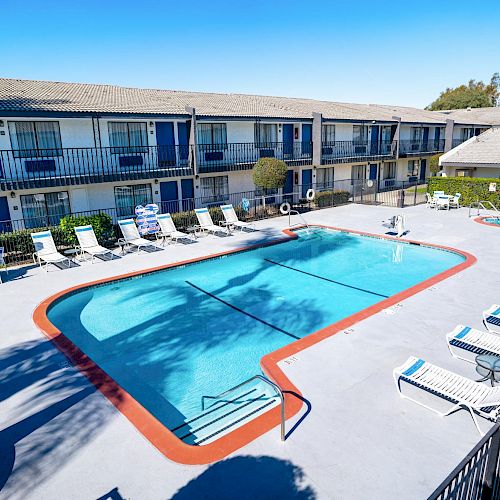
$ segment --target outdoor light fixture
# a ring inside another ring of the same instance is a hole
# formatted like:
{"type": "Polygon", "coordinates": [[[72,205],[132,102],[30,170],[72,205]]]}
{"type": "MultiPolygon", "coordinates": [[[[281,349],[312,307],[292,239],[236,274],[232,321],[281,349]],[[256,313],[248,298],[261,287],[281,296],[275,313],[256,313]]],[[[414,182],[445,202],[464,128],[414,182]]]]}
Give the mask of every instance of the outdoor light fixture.
{"type": "Polygon", "coordinates": [[[159,183],[159,180],[158,179],[154,179],[154,183],[157,184],[159,183]]]}
{"type": "Polygon", "coordinates": [[[10,196],[11,198],[15,198],[16,197],[16,193],[13,191],[11,191],[10,196]]]}
{"type": "Polygon", "coordinates": [[[197,180],[199,179],[199,175],[197,173],[195,176],[196,181],[197,180]]]}
{"type": "Polygon", "coordinates": [[[2,120],[0,120],[0,127],[4,127],[4,121],[2,120]]]}
{"type": "Polygon", "coordinates": [[[150,127],[154,127],[154,122],[152,121],[149,122],[150,127]]]}

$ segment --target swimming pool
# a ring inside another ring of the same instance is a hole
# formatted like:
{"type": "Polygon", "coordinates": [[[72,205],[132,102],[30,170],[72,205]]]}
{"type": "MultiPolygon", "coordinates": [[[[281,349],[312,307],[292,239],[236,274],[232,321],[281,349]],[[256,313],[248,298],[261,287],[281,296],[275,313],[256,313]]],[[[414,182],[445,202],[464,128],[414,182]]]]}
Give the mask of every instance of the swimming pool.
{"type": "Polygon", "coordinates": [[[482,219],[483,221],[484,222],[492,225],[496,225],[500,226],[500,217],[486,217],[482,219]]]}
{"type": "Polygon", "coordinates": [[[47,316],[53,325],[161,423],[171,430],[200,411],[201,396],[219,393],[259,372],[261,358],[271,352],[389,298],[432,277],[465,263],[465,256],[450,251],[317,227],[310,232],[297,230],[298,238],[287,242],[112,282],[80,289],[60,297],[48,307],[47,316]]]}

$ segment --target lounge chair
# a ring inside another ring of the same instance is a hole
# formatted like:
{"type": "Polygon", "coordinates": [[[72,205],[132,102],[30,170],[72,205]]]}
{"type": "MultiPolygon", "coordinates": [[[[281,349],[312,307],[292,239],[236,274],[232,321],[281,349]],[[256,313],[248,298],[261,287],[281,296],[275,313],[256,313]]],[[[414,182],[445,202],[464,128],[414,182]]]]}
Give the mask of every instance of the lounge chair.
{"type": "Polygon", "coordinates": [[[137,248],[137,253],[139,253],[141,248],[145,248],[150,247],[158,248],[152,243],[144,238],[140,237],[137,227],[133,219],[125,219],[118,222],[126,244],[137,248]]]}
{"type": "Polygon", "coordinates": [[[426,193],[427,202],[427,206],[430,208],[436,208],[436,202],[435,198],[430,195],[430,193],[426,193]]]}
{"type": "Polygon", "coordinates": [[[486,327],[490,332],[500,333],[500,305],[494,304],[488,309],[483,312],[483,320],[486,327]]]}
{"type": "Polygon", "coordinates": [[[221,233],[225,234],[227,237],[230,233],[230,227],[228,226],[225,228],[218,226],[214,224],[210,214],[208,208],[198,208],[200,209],[195,209],[195,211],[199,224],[201,230],[205,232],[216,234],[221,233]]]}
{"type": "Polygon", "coordinates": [[[469,362],[474,363],[477,355],[485,354],[499,356],[500,358],[500,336],[462,325],[458,325],[455,329],[446,335],[448,346],[452,356],[469,362]]]}
{"type": "Polygon", "coordinates": [[[441,416],[446,416],[461,408],[465,408],[469,411],[480,434],[483,435],[475,415],[475,413],[495,422],[500,410],[500,387],[491,387],[463,376],[459,375],[415,357],[410,357],[405,363],[393,371],[393,376],[401,396],[437,413],[441,416]],[[401,380],[453,403],[452,407],[447,412],[442,412],[410,397],[402,394],[401,385],[401,380]]]}
{"type": "Polygon", "coordinates": [[[240,228],[241,232],[245,228],[249,228],[255,231],[254,223],[252,222],[250,223],[239,220],[237,215],[232,204],[227,204],[229,205],[224,205],[220,206],[225,219],[225,224],[240,228]]]}
{"type": "Polygon", "coordinates": [[[58,252],[50,230],[30,234],[35,248],[35,252],[33,256],[34,263],[38,263],[41,269],[47,271],[48,265],[66,262],[69,269],[71,263],[70,259],[58,252]],[[45,262],[45,268],[42,266],[43,262],[45,262]]]}
{"type": "Polygon", "coordinates": [[[461,193],[456,193],[454,197],[449,200],[449,204],[450,208],[460,208],[460,203],[461,193]]]}
{"type": "Polygon", "coordinates": [[[113,255],[109,249],[105,248],[98,243],[96,236],[93,229],[91,225],[84,226],[78,226],[74,228],[79,243],[80,249],[80,255],[84,256],[85,252],[91,256],[91,263],[93,263],[95,257],[99,256],[103,256],[108,254],[113,255]]]}
{"type": "Polygon", "coordinates": [[[163,238],[163,242],[167,238],[169,238],[177,244],[178,240],[183,239],[192,239],[187,233],[181,232],[177,230],[173,221],[170,213],[163,214],[159,214],[156,216],[160,227],[160,232],[156,233],[157,238],[163,238]]]}

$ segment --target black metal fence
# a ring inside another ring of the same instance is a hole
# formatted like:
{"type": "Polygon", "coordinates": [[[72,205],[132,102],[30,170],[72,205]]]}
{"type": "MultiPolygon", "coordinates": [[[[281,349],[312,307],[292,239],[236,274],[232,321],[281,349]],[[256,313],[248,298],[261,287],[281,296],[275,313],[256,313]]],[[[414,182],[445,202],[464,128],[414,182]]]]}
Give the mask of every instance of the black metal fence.
{"type": "Polygon", "coordinates": [[[500,498],[500,482],[499,478],[500,468],[499,458],[500,440],[500,424],[496,423],[492,428],[429,497],[429,500],[496,500],[500,498]]]}
{"type": "Polygon", "coordinates": [[[444,151],[445,143],[445,139],[440,139],[438,140],[429,140],[425,141],[421,140],[401,140],[399,146],[399,152],[400,156],[407,156],[418,155],[424,153],[436,153],[444,151]]]}
{"type": "Polygon", "coordinates": [[[362,159],[365,160],[378,160],[395,158],[397,141],[383,141],[379,142],[359,141],[333,141],[322,143],[322,153],[321,164],[329,164],[350,162],[362,159]]]}

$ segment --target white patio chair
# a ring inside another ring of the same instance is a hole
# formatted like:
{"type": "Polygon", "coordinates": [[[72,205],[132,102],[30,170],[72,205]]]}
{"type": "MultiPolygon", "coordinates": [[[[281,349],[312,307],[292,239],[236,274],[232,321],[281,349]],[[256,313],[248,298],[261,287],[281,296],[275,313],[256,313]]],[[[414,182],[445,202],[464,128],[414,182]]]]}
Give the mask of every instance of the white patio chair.
{"type": "Polygon", "coordinates": [[[456,193],[453,198],[449,200],[450,209],[451,208],[460,208],[460,203],[461,193],[456,193]]]}
{"type": "Polygon", "coordinates": [[[436,209],[444,209],[449,210],[450,208],[450,200],[448,196],[445,196],[441,195],[436,198],[436,209]]]}
{"type": "Polygon", "coordinates": [[[151,242],[141,237],[140,236],[136,225],[133,219],[126,219],[118,221],[120,229],[123,235],[126,244],[130,246],[136,247],[138,254],[142,248],[146,248],[148,247],[159,248],[151,242]]]}
{"type": "Polygon", "coordinates": [[[166,213],[164,214],[158,214],[156,217],[158,222],[160,226],[160,232],[157,233],[157,238],[163,238],[163,242],[167,238],[169,238],[177,244],[178,240],[186,239],[193,240],[187,233],[181,232],[177,230],[173,221],[170,213],[166,213]]]}
{"type": "Polygon", "coordinates": [[[194,210],[195,211],[199,224],[201,230],[205,232],[216,234],[222,233],[227,236],[230,234],[230,230],[229,226],[223,228],[214,224],[210,214],[208,208],[199,208],[194,210]]]}
{"type": "Polygon", "coordinates": [[[443,190],[442,192],[441,190],[439,191],[434,191],[433,193],[433,197],[436,198],[439,196],[441,196],[445,194],[443,190]]]}
{"type": "Polygon", "coordinates": [[[500,387],[488,387],[488,386],[434,365],[416,357],[411,357],[402,365],[394,369],[393,376],[401,397],[408,399],[442,416],[446,416],[461,408],[465,408],[469,411],[480,434],[484,435],[479,426],[475,413],[494,422],[498,416],[500,408],[500,387]],[[442,412],[402,393],[401,380],[453,403],[451,407],[447,412],[442,412]]]}
{"type": "Polygon", "coordinates": [[[234,208],[232,204],[227,204],[229,205],[224,205],[220,206],[222,212],[224,216],[226,225],[231,225],[240,229],[242,232],[244,228],[249,228],[255,231],[256,230],[253,222],[245,222],[239,220],[234,208]]]}
{"type": "Polygon", "coordinates": [[[500,305],[494,303],[492,306],[483,312],[483,321],[487,329],[491,332],[500,333],[500,305]]]}
{"type": "Polygon", "coordinates": [[[448,347],[452,356],[469,362],[474,363],[477,355],[485,354],[499,356],[500,358],[500,336],[490,333],[482,331],[463,325],[458,325],[453,331],[449,332],[446,336],[448,347]]]}
{"type": "Polygon", "coordinates": [[[35,249],[33,256],[34,263],[38,263],[41,269],[47,271],[49,264],[53,264],[66,262],[69,269],[71,263],[70,259],[58,252],[50,230],[35,233],[31,233],[31,236],[35,249]],[[41,265],[45,262],[45,268],[41,265]]]}
{"type": "Polygon", "coordinates": [[[435,208],[436,206],[436,199],[431,196],[430,193],[426,193],[427,202],[427,206],[430,208],[435,208]]]}
{"type": "Polygon", "coordinates": [[[80,249],[80,253],[82,256],[86,253],[91,256],[91,263],[93,263],[95,257],[107,255],[108,253],[112,258],[112,251],[100,245],[99,244],[92,226],[90,225],[85,226],[79,226],[74,228],[79,243],[80,249]]]}

